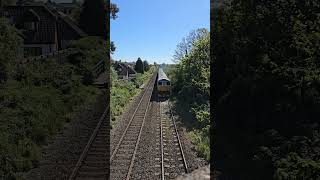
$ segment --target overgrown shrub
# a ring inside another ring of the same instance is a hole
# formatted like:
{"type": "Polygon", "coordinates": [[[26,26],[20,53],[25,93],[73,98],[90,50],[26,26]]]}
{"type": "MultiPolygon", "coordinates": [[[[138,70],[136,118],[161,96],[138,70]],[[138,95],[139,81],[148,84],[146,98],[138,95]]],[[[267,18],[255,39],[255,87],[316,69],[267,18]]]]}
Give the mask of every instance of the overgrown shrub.
{"type": "MultiPolygon", "coordinates": [[[[84,82],[85,73],[91,71],[91,69],[103,55],[105,48],[101,49],[104,45],[103,41],[87,38],[75,43],[75,47],[81,50],[81,54],[66,62],[62,63],[58,63],[56,58],[29,61],[24,63],[21,58],[15,58],[12,54],[12,60],[9,64],[10,71],[8,71],[7,81],[3,82],[0,89],[0,179],[15,179],[18,174],[29,170],[39,165],[39,159],[41,146],[47,143],[47,139],[58,132],[66,122],[68,122],[74,118],[75,114],[80,112],[95,102],[98,90],[91,86],[87,86],[90,82],[84,82]]],[[[0,47],[6,47],[6,42],[0,41],[0,47]]],[[[13,47],[12,53],[20,47],[13,47]]],[[[0,58],[4,57],[2,53],[0,58]]]]}
{"type": "Polygon", "coordinates": [[[309,159],[319,164],[318,142],[310,132],[316,133],[319,129],[318,122],[320,113],[319,88],[318,84],[320,76],[319,61],[319,31],[320,24],[316,9],[320,5],[318,1],[311,0],[303,1],[294,0],[290,1],[273,0],[267,1],[250,1],[241,0],[229,2],[216,11],[216,32],[214,36],[213,52],[212,57],[215,61],[214,81],[216,128],[219,132],[214,137],[215,154],[214,159],[217,169],[221,169],[226,176],[233,178],[252,179],[295,179],[312,179],[313,167],[305,168],[310,165],[302,159],[309,159]],[[301,159],[297,158],[290,153],[296,153],[301,159]],[[235,145],[230,149],[230,144],[235,145]]]}
{"type": "Polygon", "coordinates": [[[0,84],[5,82],[8,78],[8,73],[10,64],[15,61],[18,56],[18,50],[19,48],[22,44],[22,39],[19,35],[19,34],[18,30],[13,27],[6,18],[0,17],[0,43],[0,53],[1,51],[0,58],[0,84]]]}
{"type": "Polygon", "coordinates": [[[199,154],[207,160],[210,158],[209,134],[210,116],[210,105],[209,101],[210,93],[210,57],[209,59],[210,45],[209,32],[205,29],[198,29],[198,30],[191,32],[187,38],[190,42],[185,42],[184,40],[178,45],[175,56],[178,63],[174,66],[164,68],[171,81],[173,97],[179,102],[176,103],[184,106],[185,110],[191,112],[192,118],[196,120],[191,130],[190,134],[192,141],[195,145],[195,147],[199,154]],[[185,47],[189,50],[189,54],[185,54],[185,47]]]}

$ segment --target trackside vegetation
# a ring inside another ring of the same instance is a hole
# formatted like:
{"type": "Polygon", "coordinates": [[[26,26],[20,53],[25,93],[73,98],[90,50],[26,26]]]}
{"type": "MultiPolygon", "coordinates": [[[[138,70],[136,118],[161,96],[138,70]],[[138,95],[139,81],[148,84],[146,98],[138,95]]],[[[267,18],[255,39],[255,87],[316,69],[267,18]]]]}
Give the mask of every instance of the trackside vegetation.
{"type": "Polygon", "coordinates": [[[319,54],[320,40],[319,1],[313,0],[300,1],[296,0],[284,1],[280,0],[260,1],[251,1],[239,0],[228,3],[215,10],[216,14],[214,40],[212,57],[214,61],[214,93],[216,106],[215,113],[216,132],[213,139],[215,156],[214,157],[215,168],[222,171],[223,179],[255,179],[268,180],[272,179],[281,180],[293,179],[310,180],[320,179],[320,126],[319,122],[320,112],[320,81],[319,54]]]}
{"type": "Polygon", "coordinates": [[[113,67],[109,68],[111,69],[111,78],[112,82],[111,87],[110,101],[111,123],[113,125],[115,125],[117,119],[122,113],[124,109],[129,103],[135,95],[139,94],[142,90],[139,88],[142,84],[147,83],[151,76],[154,72],[154,68],[152,65],[148,71],[144,71],[144,73],[143,74],[139,73],[137,75],[134,79],[130,80],[126,80],[118,79],[117,74],[113,67]]]}
{"type": "Polygon", "coordinates": [[[175,103],[175,107],[178,113],[179,109],[182,115],[184,114],[183,120],[187,127],[188,133],[199,155],[207,160],[210,158],[209,134],[210,120],[210,105],[209,101],[210,95],[210,41],[209,32],[205,29],[198,29],[191,32],[188,37],[184,39],[178,46],[175,57],[177,64],[168,66],[164,70],[172,82],[172,98],[175,103]]]}
{"type": "Polygon", "coordinates": [[[4,19],[0,19],[0,74],[1,79],[0,84],[0,179],[15,179],[16,173],[25,172],[39,165],[39,158],[41,150],[41,146],[46,144],[49,137],[54,135],[62,128],[64,124],[70,121],[79,113],[85,110],[95,102],[99,92],[96,88],[89,86],[85,80],[88,73],[92,68],[92,65],[105,56],[106,48],[105,43],[95,37],[89,37],[75,42],[73,46],[81,53],[76,56],[70,56],[65,58],[62,62],[58,62],[56,58],[50,58],[25,62],[23,58],[18,56],[18,52],[22,42],[18,31],[4,19]]]}

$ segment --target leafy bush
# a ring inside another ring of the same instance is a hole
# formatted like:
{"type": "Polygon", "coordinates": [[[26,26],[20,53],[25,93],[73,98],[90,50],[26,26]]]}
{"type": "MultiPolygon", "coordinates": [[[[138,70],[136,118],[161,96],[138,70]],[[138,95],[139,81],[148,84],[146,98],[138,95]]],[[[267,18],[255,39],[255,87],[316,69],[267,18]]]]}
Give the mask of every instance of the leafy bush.
{"type": "Polygon", "coordinates": [[[93,67],[100,61],[106,59],[108,50],[107,43],[102,39],[98,37],[93,36],[89,36],[84,38],[83,38],[74,42],[71,47],[78,49],[79,52],[71,57],[70,56],[70,61],[77,66],[79,67],[77,69],[78,73],[79,73],[83,75],[83,83],[88,84],[92,83],[94,78],[92,74],[93,67]]]}
{"type": "Polygon", "coordinates": [[[319,45],[319,35],[318,30],[320,25],[315,8],[319,6],[319,2],[314,0],[302,1],[293,0],[289,1],[274,0],[268,1],[250,1],[240,0],[227,3],[219,9],[216,9],[217,15],[215,20],[217,25],[214,39],[212,59],[214,60],[215,68],[214,74],[216,107],[216,129],[220,131],[215,136],[215,165],[231,178],[254,179],[273,179],[278,165],[285,170],[278,170],[277,177],[281,179],[300,179],[299,174],[311,178],[309,170],[305,168],[289,154],[293,152],[303,159],[309,159],[317,163],[320,161],[317,149],[316,140],[311,133],[318,131],[319,127],[313,125],[318,123],[320,113],[319,72],[319,53],[317,53],[319,45]],[[291,165],[285,165],[281,159],[287,159],[291,165]],[[228,159],[225,154],[231,155],[230,163],[225,163],[228,159]],[[230,148],[230,144],[236,144],[236,148],[230,148]],[[241,162],[244,158],[247,162],[241,162]],[[259,151],[260,147],[265,147],[259,151]]]}
{"type": "Polygon", "coordinates": [[[302,179],[309,180],[315,180],[320,178],[320,163],[312,160],[310,159],[304,159],[300,157],[295,153],[289,153],[286,158],[283,158],[277,161],[275,165],[276,167],[274,178],[278,180],[288,180],[286,179],[294,180],[298,180],[302,179]]]}
{"type": "Polygon", "coordinates": [[[144,65],[144,64],[140,57],[139,57],[137,61],[136,60],[135,68],[136,72],[143,74],[144,72],[144,68],[145,70],[144,65]]]}
{"type": "MultiPolygon", "coordinates": [[[[69,62],[60,63],[54,58],[24,63],[18,58],[11,54],[13,58],[9,64],[8,79],[4,82],[0,88],[0,177],[6,179],[15,179],[19,173],[27,171],[39,165],[40,147],[46,143],[48,138],[58,132],[65,123],[73,119],[75,115],[94,103],[98,94],[98,89],[85,85],[90,84],[83,81],[85,76],[102,56],[104,52],[103,48],[104,42],[94,38],[87,38],[75,43],[75,47],[80,49],[83,52],[74,57],[70,57],[69,62]]],[[[6,42],[0,41],[0,47],[6,47],[6,42]]],[[[12,53],[19,48],[12,46],[12,53]]]]}
{"type": "Polygon", "coordinates": [[[165,70],[172,83],[172,91],[175,98],[178,102],[177,104],[184,104],[185,111],[190,111],[196,122],[193,126],[190,133],[192,141],[195,145],[196,149],[201,156],[208,160],[210,159],[209,135],[210,115],[210,106],[209,102],[210,92],[210,57],[209,59],[210,45],[209,32],[205,29],[198,29],[198,30],[191,32],[187,39],[189,39],[188,45],[184,41],[178,45],[175,57],[178,63],[174,66],[165,66],[164,70],[165,70]],[[183,55],[184,51],[184,46],[189,50],[189,54],[183,55]],[[186,104],[190,104],[192,106],[186,106],[186,104]]]}
{"type": "Polygon", "coordinates": [[[209,126],[208,126],[201,129],[197,129],[189,132],[189,134],[188,134],[192,141],[195,145],[195,150],[198,152],[199,156],[205,158],[208,162],[210,158],[210,148],[209,131],[209,126]]]}
{"type": "Polygon", "coordinates": [[[4,42],[5,43],[0,43],[0,53],[1,51],[0,58],[0,84],[6,81],[8,77],[8,69],[11,63],[15,61],[17,57],[18,52],[18,48],[22,45],[22,40],[17,29],[10,25],[8,20],[4,18],[0,17],[0,42],[4,42]]]}

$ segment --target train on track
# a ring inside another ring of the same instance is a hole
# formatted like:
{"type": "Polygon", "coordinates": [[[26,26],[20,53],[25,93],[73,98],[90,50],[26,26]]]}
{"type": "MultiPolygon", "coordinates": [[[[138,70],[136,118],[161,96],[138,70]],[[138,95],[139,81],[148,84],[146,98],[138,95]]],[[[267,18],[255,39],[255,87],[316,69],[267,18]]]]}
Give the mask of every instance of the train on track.
{"type": "Polygon", "coordinates": [[[157,86],[158,96],[161,97],[169,97],[169,96],[171,92],[171,82],[170,80],[164,72],[162,68],[159,68],[157,78],[157,86]]]}

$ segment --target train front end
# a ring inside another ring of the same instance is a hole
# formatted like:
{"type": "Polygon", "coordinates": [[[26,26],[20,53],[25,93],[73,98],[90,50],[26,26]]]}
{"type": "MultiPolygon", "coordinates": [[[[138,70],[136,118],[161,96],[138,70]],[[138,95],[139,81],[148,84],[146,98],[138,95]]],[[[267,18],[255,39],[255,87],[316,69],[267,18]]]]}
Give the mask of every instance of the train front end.
{"type": "Polygon", "coordinates": [[[170,80],[166,75],[160,67],[158,74],[157,84],[158,96],[161,97],[168,97],[170,96],[171,88],[171,84],[170,80]]]}

